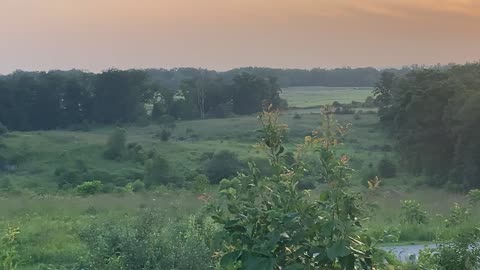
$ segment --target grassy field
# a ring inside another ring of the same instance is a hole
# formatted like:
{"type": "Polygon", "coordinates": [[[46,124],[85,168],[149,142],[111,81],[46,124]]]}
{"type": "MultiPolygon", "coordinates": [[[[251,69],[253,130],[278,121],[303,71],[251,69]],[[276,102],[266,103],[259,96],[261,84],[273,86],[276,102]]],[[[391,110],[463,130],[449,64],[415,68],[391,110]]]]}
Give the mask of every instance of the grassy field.
{"type": "MultiPolygon", "coordinates": [[[[204,204],[196,193],[188,190],[161,186],[140,194],[127,193],[94,195],[89,197],[80,197],[67,190],[59,190],[54,176],[57,168],[74,166],[80,160],[90,169],[104,171],[125,178],[133,171],[144,171],[143,165],[130,161],[117,161],[107,160],[102,157],[104,146],[114,127],[100,127],[87,132],[65,131],[12,132],[2,140],[7,150],[17,155],[19,162],[14,171],[0,174],[0,181],[8,178],[14,187],[14,192],[0,195],[0,232],[11,225],[21,229],[20,241],[28,247],[19,251],[28,259],[20,269],[37,269],[34,265],[39,262],[45,262],[45,269],[51,269],[48,264],[56,265],[61,262],[73,262],[87,250],[77,234],[91,224],[130,220],[146,211],[157,211],[172,229],[179,219],[197,213],[204,204]]],[[[380,235],[386,231],[397,236],[396,241],[410,243],[431,241],[446,234],[454,234],[458,230],[446,229],[444,221],[449,214],[449,210],[455,202],[466,205],[465,196],[418,185],[421,179],[413,177],[400,170],[395,177],[382,179],[382,186],[376,193],[369,193],[365,186],[368,172],[377,168],[379,160],[386,158],[399,165],[392,148],[393,143],[378,127],[378,117],[374,114],[363,114],[356,121],[353,114],[335,116],[340,123],[351,123],[351,127],[339,150],[339,154],[347,154],[351,159],[351,165],[355,170],[352,181],[352,188],[362,193],[368,202],[377,206],[368,209],[369,216],[366,224],[372,234],[380,235]],[[402,224],[401,209],[401,200],[416,199],[429,215],[430,223],[422,225],[402,224]]],[[[163,128],[155,123],[145,127],[125,126],[127,133],[127,141],[141,144],[146,149],[156,149],[169,163],[176,175],[181,178],[194,173],[201,173],[205,153],[226,150],[235,151],[243,161],[257,160],[265,156],[255,148],[260,124],[254,115],[223,119],[214,119],[187,121],[178,121],[169,141],[163,142],[156,136],[163,128]]],[[[370,93],[368,89],[297,88],[285,90],[284,94],[291,106],[306,107],[329,103],[335,100],[345,102],[364,99],[370,93]]],[[[322,119],[319,109],[303,109],[284,111],[280,119],[290,127],[286,145],[288,151],[293,151],[304,138],[320,126],[322,119]]],[[[480,217],[479,210],[473,210],[468,226],[473,226],[480,217]]],[[[210,194],[215,194],[216,186],[210,186],[210,194]]]]}
{"type": "Polygon", "coordinates": [[[352,101],[364,101],[367,97],[372,95],[373,88],[367,87],[332,87],[310,86],[308,87],[291,87],[282,89],[281,97],[287,100],[290,107],[301,108],[332,104],[332,102],[337,101],[341,103],[349,103],[352,101]]]}

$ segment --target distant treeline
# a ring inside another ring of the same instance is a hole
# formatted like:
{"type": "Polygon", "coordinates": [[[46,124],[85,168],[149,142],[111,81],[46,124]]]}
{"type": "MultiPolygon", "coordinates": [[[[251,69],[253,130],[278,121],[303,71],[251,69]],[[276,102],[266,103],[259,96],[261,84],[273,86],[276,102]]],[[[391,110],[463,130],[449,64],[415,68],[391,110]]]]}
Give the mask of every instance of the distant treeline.
{"type": "Polygon", "coordinates": [[[37,130],[61,128],[92,123],[111,124],[150,120],[163,121],[173,118],[180,119],[190,119],[210,117],[223,117],[229,114],[250,114],[260,111],[265,104],[271,104],[276,107],[287,107],[286,102],[279,97],[280,87],[275,78],[258,76],[246,73],[237,74],[228,83],[216,74],[201,70],[189,77],[182,78],[179,87],[167,87],[152,79],[147,71],[137,70],[110,70],[97,74],[75,70],[71,71],[27,72],[18,71],[6,76],[0,77],[0,121],[11,130],[37,130]]]}
{"type": "Polygon", "coordinates": [[[381,122],[397,139],[399,151],[405,164],[410,168],[413,173],[428,175],[431,185],[444,186],[460,191],[480,187],[480,63],[452,67],[446,70],[432,68],[414,70],[404,76],[400,76],[387,72],[383,73],[380,80],[375,89],[376,102],[379,107],[381,122]]]}
{"type": "MultiPolygon", "coordinates": [[[[252,67],[247,67],[243,68],[239,68],[223,72],[210,71],[192,68],[164,69],[147,69],[146,71],[151,77],[154,80],[169,88],[178,88],[184,79],[190,79],[196,77],[201,73],[207,72],[212,76],[217,76],[230,83],[236,75],[246,72],[262,77],[273,77],[278,78],[278,83],[282,88],[286,87],[303,86],[320,86],[343,87],[373,87],[380,77],[381,71],[371,67],[363,68],[347,68],[325,69],[316,68],[311,70],[305,69],[280,69],[252,67]]],[[[399,75],[403,75],[407,73],[413,68],[418,68],[415,66],[398,69],[391,69],[385,70],[399,75]]]]}

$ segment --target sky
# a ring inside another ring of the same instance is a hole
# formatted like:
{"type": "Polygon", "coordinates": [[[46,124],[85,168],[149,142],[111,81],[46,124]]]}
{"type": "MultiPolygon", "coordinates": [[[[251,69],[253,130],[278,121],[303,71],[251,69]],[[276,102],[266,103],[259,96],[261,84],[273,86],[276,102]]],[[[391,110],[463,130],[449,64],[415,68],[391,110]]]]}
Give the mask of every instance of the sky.
{"type": "Polygon", "coordinates": [[[462,63],[480,60],[480,0],[0,0],[0,73],[5,74],[17,70],[83,69],[98,72],[106,69],[195,67],[222,70],[245,66],[264,66],[282,68],[311,68],[360,67],[371,66],[379,68],[404,66],[413,64],[462,63]]]}

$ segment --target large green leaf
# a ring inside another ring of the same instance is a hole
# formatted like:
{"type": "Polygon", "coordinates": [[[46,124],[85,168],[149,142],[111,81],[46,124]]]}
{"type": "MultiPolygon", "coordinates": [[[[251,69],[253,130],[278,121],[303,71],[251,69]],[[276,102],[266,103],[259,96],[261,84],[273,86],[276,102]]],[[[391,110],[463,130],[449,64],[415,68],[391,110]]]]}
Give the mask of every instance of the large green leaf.
{"type": "Polygon", "coordinates": [[[220,261],[220,263],[222,267],[226,267],[231,265],[237,262],[242,255],[242,251],[234,251],[229,253],[228,253],[223,256],[220,261]]]}
{"type": "Polygon", "coordinates": [[[266,257],[261,254],[254,253],[248,252],[244,252],[241,259],[242,261],[242,270],[273,270],[274,268],[275,263],[275,259],[270,257],[266,257]]]}
{"type": "Polygon", "coordinates": [[[344,257],[350,254],[351,252],[348,247],[348,245],[347,241],[343,240],[340,240],[332,245],[331,247],[327,248],[327,255],[330,260],[335,260],[333,259],[344,257]]]}

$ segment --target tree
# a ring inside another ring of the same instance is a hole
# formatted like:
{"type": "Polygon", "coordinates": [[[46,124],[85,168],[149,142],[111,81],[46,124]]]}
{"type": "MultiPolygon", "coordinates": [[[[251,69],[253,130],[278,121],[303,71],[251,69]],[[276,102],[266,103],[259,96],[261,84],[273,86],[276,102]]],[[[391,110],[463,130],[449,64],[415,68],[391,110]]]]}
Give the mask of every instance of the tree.
{"type": "Polygon", "coordinates": [[[149,83],[146,72],[135,70],[122,71],[112,69],[97,75],[95,82],[95,92],[93,108],[93,117],[95,121],[102,123],[131,122],[135,120],[140,116],[146,114],[144,104],[149,101],[152,102],[154,96],[157,89],[153,85],[149,83]]]}
{"type": "Polygon", "coordinates": [[[125,151],[126,147],[126,132],[124,129],[120,128],[116,128],[112,133],[108,139],[107,143],[106,144],[106,148],[103,154],[106,159],[116,160],[121,159],[125,151]]]}
{"type": "Polygon", "coordinates": [[[265,107],[271,105],[275,108],[279,108],[281,106],[285,106],[285,102],[283,102],[279,95],[281,89],[278,85],[276,79],[271,77],[265,78],[260,77],[247,73],[242,73],[242,74],[235,76],[233,80],[233,109],[236,114],[252,114],[260,111],[265,107]]]}

